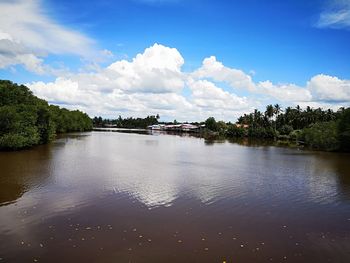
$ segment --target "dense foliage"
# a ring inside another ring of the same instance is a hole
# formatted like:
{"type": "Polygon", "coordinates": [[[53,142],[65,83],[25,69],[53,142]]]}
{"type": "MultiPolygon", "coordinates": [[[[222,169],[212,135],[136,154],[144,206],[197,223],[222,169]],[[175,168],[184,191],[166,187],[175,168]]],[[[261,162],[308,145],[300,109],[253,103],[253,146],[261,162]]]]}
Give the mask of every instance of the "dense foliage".
{"type": "Polygon", "coordinates": [[[6,80],[0,80],[0,149],[18,149],[30,147],[35,145],[47,143],[53,139],[57,133],[76,131],[84,131],[92,129],[92,122],[89,116],[79,111],[70,111],[66,109],[62,109],[57,106],[49,106],[47,102],[34,96],[30,90],[25,85],[18,85],[6,80]]]}
{"type": "Polygon", "coordinates": [[[340,148],[343,152],[344,151],[350,152],[350,108],[346,108],[342,113],[339,120],[338,127],[339,138],[340,148]]]}
{"type": "Polygon", "coordinates": [[[120,116],[116,119],[108,120],[110,119],[104,119],[101,117],[94,117],[93,119],[93,123],[94,127],[114,127],[118,128],[137,129],[144,129],[151,125],[159,124],[158,123],[159,115],[155,116],[148,116],[145,118],[133,118],[131,117],[127,118],[123,118],[120,116]]]}
{"type": "Polygon", "coordinates": [[[330,151],[334,151],[339,149],[338,133],[337,128],[337,124],[334,120],[330,122],[320,122],[310,125],[310,127],[304,129],[302,133],[299,137],[299,139],[302,139],[305,143],[311,147],[316,149],[320,149],[330,151]]]}
{"type": "Polygon", "coordinates": [[[339,150],[344,151],[350,151],[350,108],[347,109],[341,108],[336,112],[330,109],[326,110],[320,108],[314,109],[307,107],[304,111],[298,106],[294,108],[288,107],[283,111],[279,104],[273,105],[267,105],[265,113],[255,109],[253,113],[244,115],[238,118],[238,124],[226,123],[226,127],[218,122],[212,116],[205,121],[206,128],[214,132],[218,132],[229,137],[243,137],[266,138],[285,140],[292,140],[309,146],[316,149],[331,151],[339,150]]]}

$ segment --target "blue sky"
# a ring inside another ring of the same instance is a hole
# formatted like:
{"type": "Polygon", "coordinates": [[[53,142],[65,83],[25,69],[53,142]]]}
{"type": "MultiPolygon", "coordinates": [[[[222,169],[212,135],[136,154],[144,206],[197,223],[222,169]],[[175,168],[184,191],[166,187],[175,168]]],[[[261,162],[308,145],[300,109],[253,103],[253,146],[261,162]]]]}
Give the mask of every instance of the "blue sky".
{"type": "Polygon", "coordinates": [[[16,18],[0,18],[0,77],[27,84],[37,95],[55,103],[88,111],[90,115],[116,116],[120,113],[142,116],[158,112],[166,119],[194,120],[212,115],[223,119],[234,120],[237,116],[254,108],[262,108],[268,103],[280,103],[285,106],[306,105],[335,108],[350,105],[350,0],[317,0],[305,1],[297,0],[271,1],[251,0],[240,1],[184,0],[120,0],[80,1],[56,0],[0,1],[1,10],[14,12],[16,18]],[[147,48],[151,49],[148,55],[170,62],[166,65],[144,57],[145,62],[133,62],[137,54],[144,55],[147,48]],[[131,71],[127,74],[117,66],[111,75],[110,66],[125,59],[131,71]],[[203,60],[215,55],[204,71],[203,60]],[[23,31],[23,35],[16,34],[17,27],[23,31]],[[136,83],[125,88],[122,83],[136,83]],[[84,96],[84,103],[78,100],[84,96]],[[161,83],[161,87],[153,88],[161,83]]]}

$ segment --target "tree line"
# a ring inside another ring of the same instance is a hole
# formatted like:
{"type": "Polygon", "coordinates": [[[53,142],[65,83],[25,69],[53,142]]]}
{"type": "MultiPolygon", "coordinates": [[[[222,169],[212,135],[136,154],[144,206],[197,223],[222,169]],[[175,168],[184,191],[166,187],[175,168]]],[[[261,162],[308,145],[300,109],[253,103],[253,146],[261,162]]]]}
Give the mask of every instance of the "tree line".
{"type": "MultiPolygon", "coordinates": [[[[93,126],[98,127],[105,127],[112,126],[120,128],[142,128],[159,123],[159,115],[152,115],[145,118],[120,117],[111,120],[96,116],[92,121],[87,114],[77,110],[72,111],[49,104],[44,100],[37,98],[25,85],[18,85],[8,80],[0,80],[0,149],[20,149],[50,142],[59,133],[91,130],[93,126]]],[[[350,151],[350,108],[341,108],[337,111],[308,107],[303,110],[300,106],[288,107],[283,110],[279,104],[267,105],[265,111],[254,110],[254,112],[239,117],[237,124],[221,121],[216,121],[212,116],[204,122],[207,130],[230,137],[248,137],[287,140],[292,140],[309,146],[318,149],[332,151],[350,151]]]]}
{"type": "Polygon", "coordinates": [[[159,124],[158,123],[159,115],[153,116],[155,115],[150,115],[152,116],[148,116],[145,118],[132,118],[134,117],[123,118],[120,116],[116,119],[104,119],[101,117],[94,117],[93,120],[93,126],[96,127],[108,127],[112,126],[117,128],[138,129],[144,129],[151,125],[159,124]]]}
{"type": "Polygon", "coordinates": [[[78,110],[71,111],[54,105],[49,105],[46,101],[34,96],[30,90],[25,85],[19,85],[7,80],[0,80],[0,149],[5,150],[18,149],[27,148],[36,145],[48,143],[55,138],[56,134],[61,133],[79,131],[87,131],[92,129],[92,121],[88,115],[78,110]]]}
{"type": "Polygon", "coordinates": [[[243,137],[266,138],[285,140],[291,140],[311,147],[317,149],[331,151],[350,151],[350,108],[340,108],[337,112],[330,109],[324,110],[320,108],[314,109],[308,106],[303,111],[300,106],[293,107],[288,107],[283,110],[279,104],[274,105],[267,105],[266,110],[262,112],[256,109],[252,113],[244,115],[238,118],[237,124],[227,123],[220,121],[217,122],[213,117],[208,118],[205,122],[207,129],[231,137],[243,137]]]}

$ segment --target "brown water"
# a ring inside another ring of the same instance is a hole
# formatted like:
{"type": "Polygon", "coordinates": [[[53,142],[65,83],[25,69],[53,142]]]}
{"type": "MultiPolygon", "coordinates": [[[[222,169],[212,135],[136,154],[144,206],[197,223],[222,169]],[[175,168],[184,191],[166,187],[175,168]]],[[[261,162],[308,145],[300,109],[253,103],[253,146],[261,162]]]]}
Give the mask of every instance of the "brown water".
{"type": "Polygon", "coordinates": [[[28,151],[0,153],[0,262],[264,262],[350,262],[350,155],[343,154],[302,151],[297,149],[255,145],[243,145],[226,142],[210,142],[197,138],[168,135],[146,135],[122,133],[94,132],[62,137],[50,145],[37,147],[28,151]]]}

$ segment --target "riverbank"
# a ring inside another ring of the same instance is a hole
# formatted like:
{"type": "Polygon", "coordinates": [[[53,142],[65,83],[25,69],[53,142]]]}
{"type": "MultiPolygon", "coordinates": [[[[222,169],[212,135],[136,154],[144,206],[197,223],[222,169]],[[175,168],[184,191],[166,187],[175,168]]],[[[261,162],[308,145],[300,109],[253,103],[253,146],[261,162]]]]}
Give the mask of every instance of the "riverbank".
{"type": "Polygon", "coordinates": [[[69,132],[84,131],[88,131],[92,130],[92,121],[88,115],[78,110],[70,110],[53,105],[49,105],[47,101],[40,99],[32,94],[32,93],[25,85],[18,85],[10,81],[0,80],[0,150],[14,150],[27,149],[34,146],[48,143],[55,139],[57,134],[69,132]]]}

